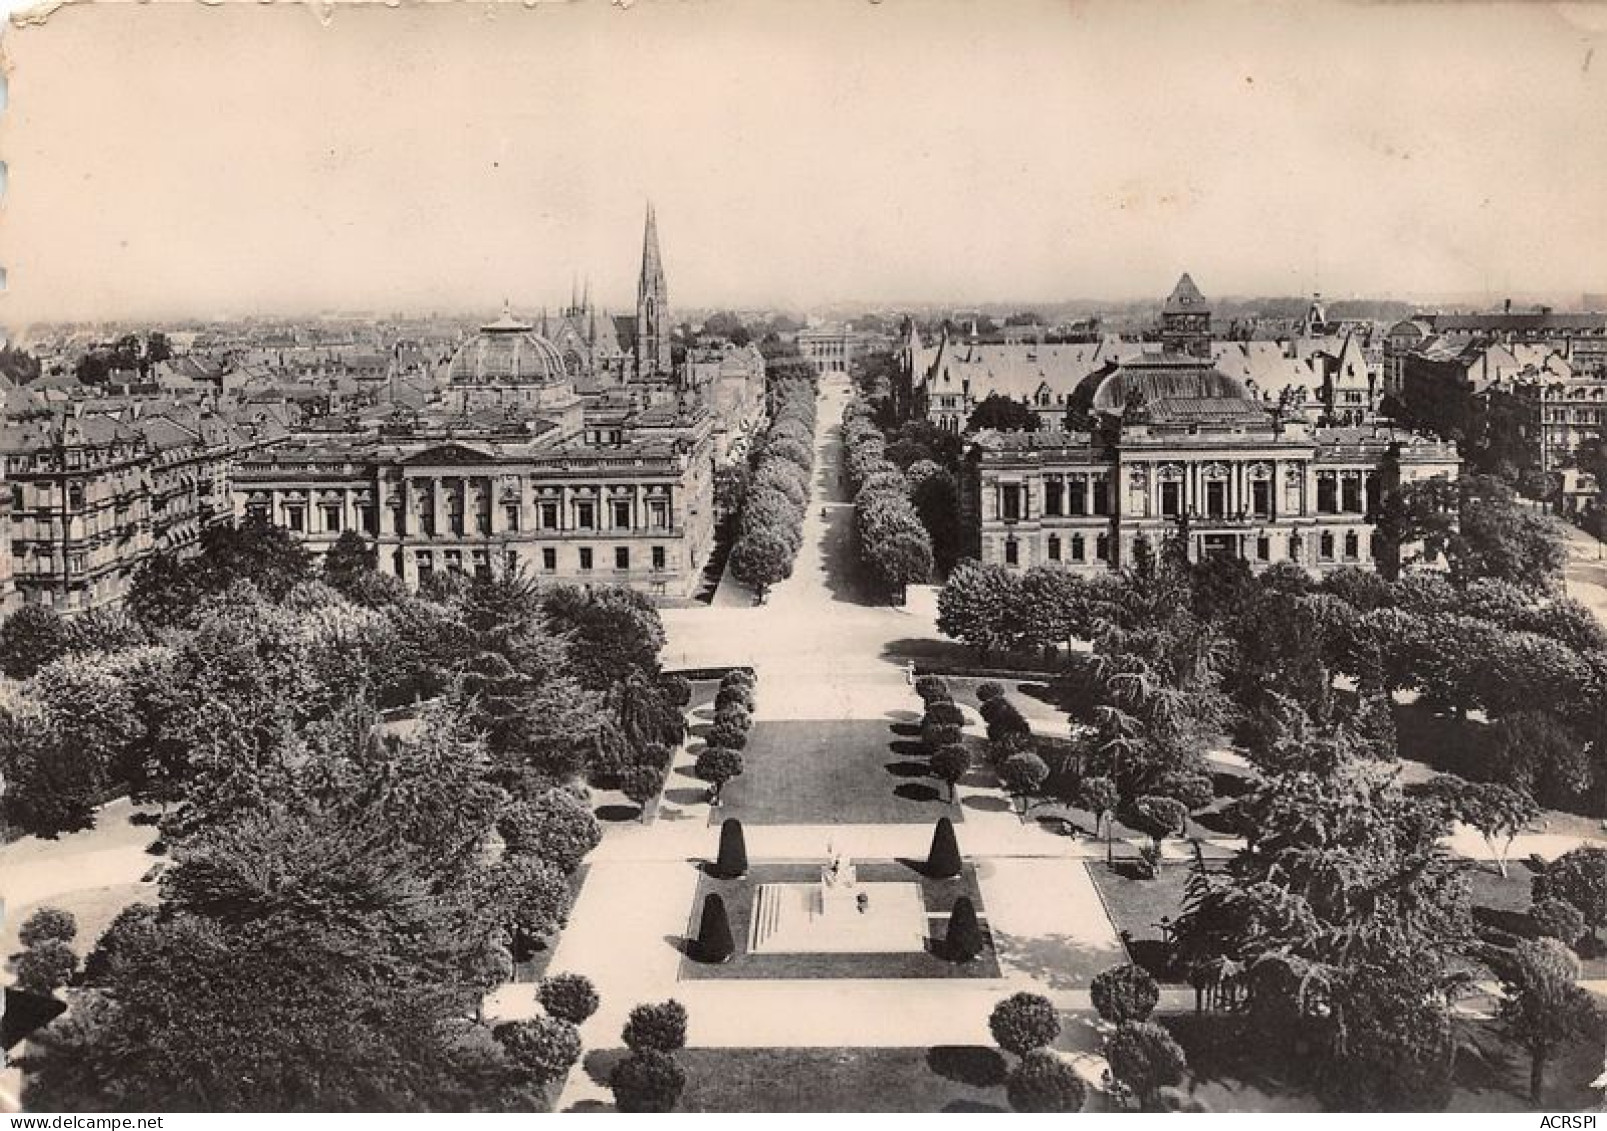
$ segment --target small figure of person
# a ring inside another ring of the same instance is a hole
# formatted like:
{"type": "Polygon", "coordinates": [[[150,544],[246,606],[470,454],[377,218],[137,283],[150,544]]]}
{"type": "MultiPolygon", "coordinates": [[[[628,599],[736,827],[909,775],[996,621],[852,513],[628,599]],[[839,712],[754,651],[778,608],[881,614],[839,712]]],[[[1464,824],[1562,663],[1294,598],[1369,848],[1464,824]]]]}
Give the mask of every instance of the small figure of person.
{"type": "Polygon", "coordinates": [[[860,892],[856,898],[856,905],[857,909],[860,914],[864,914],[868,911],[869,897],[867,892],[860,892]]]}

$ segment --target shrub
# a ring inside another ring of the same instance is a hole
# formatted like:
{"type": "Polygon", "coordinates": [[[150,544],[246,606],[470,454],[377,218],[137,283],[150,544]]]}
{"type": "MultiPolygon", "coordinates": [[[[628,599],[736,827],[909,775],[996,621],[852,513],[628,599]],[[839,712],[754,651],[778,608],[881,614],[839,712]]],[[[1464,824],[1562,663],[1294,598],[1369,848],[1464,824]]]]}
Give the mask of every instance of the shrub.
{"type": "Polygon", "coordinates": [[[1047,1049],[1040,1048],[1029,1051],[1008,1077],[1006,1084],[1007,1100],[1014,1111],[1025,1113],[1073,1113],[1081,1110],[1087,1094],[1087,1086],[1071,1065],[1047,1049]]]}
{"type": "Polygon", "coordinates": [[[943,699],[928,703],[923,719],[923,724],[948,725],[964,727],[965,717],[960,707],[951,700],[943,699]]]}
{"type": "Polygon", "coordinates": [[[921,732],[921,741],[931,750],[960,743],[963,736],[962,728],[956,725],[931,723],[922,723],[921,732]]]}
{"type": "Polygon", "coordinates": [[[1585,920],[1582,912],[1565,900],[1553,898],[1539,900],[1531,907],[1530,917],[1540,935],[1556,939],[1572,947],[1585,933],[1585,920]]]}
{"type": "Polygon", "coordinates": [[[1006,694],[1005,689],[1002,685],[996,682],[989,681],[981,683],[976,690],[976,695],[980,703],[985,703],[991,700],[996,699],[1006,694]]]}
{"type": "Polygon", "coordinates": [[[672,1057],[662,1052],[649,1050],[629,1056],[615,1067],[609,1080],[615,1099],[615,1106],[621,1113],[665,1113],[673,1111],[685,1086],[685,1072],[672,1057]]]}
{"type": "Polygon", "coordinates": [[[36,911],[21,925],[18,936],[19,942],[26,948],[47,940],[55,940],[69,944],[77,935],[76,919],[71,913],[60,909],[45,907],[36,911]]]}
{"type": "Polygon", "coordinates": [[[1154,1108],[1162,1088],[1174,1086],[1181,1082],[1187,1069],[1187,1060],[1181,1048],[1166,1029],[1152,1022],[1126,1022],[1106,1039],[1105,1054],[1112,1079],[1130,1090],[1145,1108],[1154,1108]]]}
{"type": "Polygon", "coordinates": [[[984,940],[973,902],[968,896],[962,895],[955,900],[947,927],[944,946],[946,955],[953,961],[963,963],[975,959],[983,950],[984,940]]]}
{"type": "Polygon", "coordinates": [[[925,869],[929,877],[946,879],[956,877],[961,874],[963,864],[953,825],[948,817],[939,818],[934,830],[934,834],[925,869]]]}
{"type": "Polygon", "coordinates": [[[929,703],[937,699],[950,698],[949,688],[945,680],[933,675],[926,675],[916,679],[914,686],[915,691],[921,698],[929,703]]]}
{"type": "Polygon", "coordinates": [[[1025,736],[1031,733],[1030,725],[1015,706],[1008,699],[1002,697],[987,701],[991,711],[984,717],[987,727],[987,736],[992,740],[999,740],[1008,735],[1016,734],[1025,736]]]}
{"type": "Polygon", "coordinates": [[[692,690],[690,682],[682,676],[676,675],[664,675],[659,678],[658,684],[667,702],[678,708],[684,708],[690,704],[692,690]]]}
{"type": "Polygon", "coordinates": [[[494,1036],[514,1061],[527,1071],[539,1084],[549,1084],[562,1078],[580,1057],[581,1041],[574,1024],[556,1017],[538,1017],[499,1024],[493,1031],[494,1036]]]}
{"type": "Polygon", "coordinates": [[[1025,992],[1019,992],[997,1004],[990,1015],[989,1026],[995,1041],[1002,1048],[1019,1056],[1024,1056],[1033,1049],[1052,1045],[1059,1035],[1061,1027],[1059,1019],[1051,1002],[1042,996],[1025,992]]]}
{"type": "Polygon", "coordinates": [[[588,806],[573,795],[563,790],[550,790],[535,799],[511,804],[497,821],[497,828],[511,853],[535,856],[555,865],[567,873],[574,873],[584,857],[601,841],[601,827],[588,806]]]}
{"type": "Polygon", "coordinates": [[[746,852],[744,831],[740,821],[734,818],[727,818],[722,824],[715,874],[721,878],[732,879],[744,876],[748,870],[748,861],[746,852]]]}
{"type": "Polygon", "coordinates": [[[666,773],[673,760],[673,753],[670,747],[662,743],[656,742],[648,742],[637,748],[634,764],[649,767],[666,773]]]}
{"type": "Polygon", "coordinates": [[[13,961],[17,985],[27,991],[47,995],[70,983],[78,967],[78,958],[68,944],[58,939],[45,939],[21,952],[13,961]]]}
{"type": "Polygon", "coordinates": [[[639,1005],[632,1010],[622,1033],[623,1043],[634,1052],[654,1051],[668,1053],[684,1047],[686,1040],[687,1012],[681,1003],[672,999],[661,1003],[639,1005]]]}
{"type": "Polygon", "coordinates": [[[575,973],[561,973],[543,978],[538,987],[537,998],[549,1015],[578,1026],[594,1014],[599,1004],[599,997],[593,984],[586,976],[575,973]]]}
{"type": "Polygon", "coordinates": [[[691,955],[697,961],[707,963],[724,963],[734,955],[735,947],[728,916],[722,897],[717,893],[710,893],[706,897],[702,912],[698,935],[691,949],[691,955]]]}
{"type": "Polygon", "coordinates": [[[1116,1023],[1147,1020],[1159,1001],[1159,989],[1152,976],[1143,968],[1133,964],[1127,964],[1104,971],[1093,979],[1090,989],[1093,1006],[1104,1020],[1116,1023]]]}

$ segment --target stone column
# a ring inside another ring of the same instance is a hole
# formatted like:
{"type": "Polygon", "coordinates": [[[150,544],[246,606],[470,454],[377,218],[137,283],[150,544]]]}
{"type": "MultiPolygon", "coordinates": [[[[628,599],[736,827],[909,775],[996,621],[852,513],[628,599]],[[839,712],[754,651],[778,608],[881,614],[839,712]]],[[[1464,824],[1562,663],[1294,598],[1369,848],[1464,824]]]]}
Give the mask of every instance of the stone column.
{"type": "Polygon", "coordinates": [[[497,478],[492,475],[485,478],[486,489],[489,501],[488,530],[491,535],[499,535],[505,532],[506,528],[503,516],[503,508],[497,478]]]}

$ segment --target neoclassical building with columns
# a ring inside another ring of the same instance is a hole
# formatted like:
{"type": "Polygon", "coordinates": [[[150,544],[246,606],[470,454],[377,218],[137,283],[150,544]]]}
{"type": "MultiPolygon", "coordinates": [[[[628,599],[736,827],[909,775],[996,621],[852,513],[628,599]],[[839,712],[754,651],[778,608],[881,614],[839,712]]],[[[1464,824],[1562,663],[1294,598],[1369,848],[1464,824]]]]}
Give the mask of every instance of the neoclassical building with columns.
{"type": "Polygon", "coordinates": [[[437,571],[476,573],[520,565],[539,578],[572,583],[626,584],[669,599],[692,595],[713,545],[713,421],[706,407],[689,398],[638,407],[609,405],[585,409],[558,352],[531,327],[506,315],[463,343],[448,369],[451,385],[441,406],[388,421],[376,430],[305,433],[240,461],[233,490],[237,517],[259,515],[295,533],[313,552],[326,552],[345,530],[361,532],[377,550],[379,568],[415,585],[437,571]]]}
{"type": "Polygon", "coordinates": [[[1347,565],[1373,568],[1375,522],[1385,489],[1403,480],[1458,474],[1455,447],[1389,426],[1320,427],[1268,405],[1204,359],[1164,355],[1130,360],[1111,372],[1095,374],[1076,391],[1095,423],[1090,432],[1042,431],[980,434],[968,453],[960,500],[974,555],[984,562],[1025,569],[1040,565],[1091,572],[1130,565],[1139,538],[1157,547],[1172,532],[1187,530],[1190,557],[1233,556],[1258,569],[1289,560],[1315,572],[1347,565]]]}

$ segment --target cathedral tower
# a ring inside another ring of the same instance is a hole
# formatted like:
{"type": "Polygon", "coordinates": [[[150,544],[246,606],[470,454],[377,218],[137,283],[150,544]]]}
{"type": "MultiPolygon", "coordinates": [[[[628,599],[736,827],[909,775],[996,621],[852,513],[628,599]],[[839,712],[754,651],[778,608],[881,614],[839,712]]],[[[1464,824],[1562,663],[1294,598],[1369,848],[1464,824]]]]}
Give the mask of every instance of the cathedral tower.
{"type": "Polygon", "coordinates": [[[647,207],[642,260],[638,293],[635,349],[638,374],[668,376],[671,372],[670,323],[667,302],[667,291],[659,247],[654,207],[649,203],[647,207]]]}

